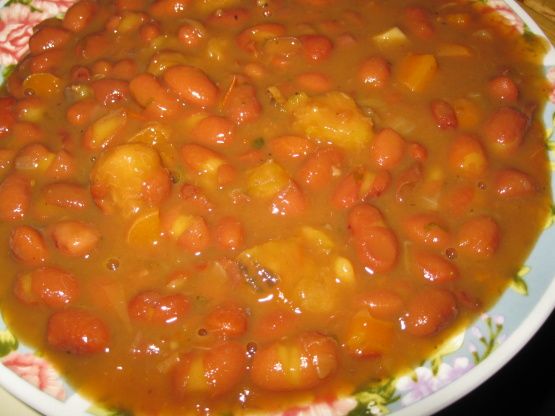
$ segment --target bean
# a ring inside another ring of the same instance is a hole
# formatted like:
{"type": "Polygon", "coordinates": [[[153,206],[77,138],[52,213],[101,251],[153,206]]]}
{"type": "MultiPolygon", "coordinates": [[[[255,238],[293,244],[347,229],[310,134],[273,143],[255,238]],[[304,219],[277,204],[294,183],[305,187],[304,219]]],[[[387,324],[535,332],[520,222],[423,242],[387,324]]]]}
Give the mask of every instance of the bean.
{"type": "Polygon", "coordinates": [[[36,143],[24,146],[18,152],[14,161],[15,168],[19,171],[22,171],[28,173],[34,173],[44,174],[53,162],[55,155],[47,149],[44,145],[36,143]]]}
{"type": "Polygon", "coordinates": [[[191,130],[191,137],[200,144],[209,145],[214,145],[229,144],[233,141],[235,133],[235,125],[228,119],[224,117],[210,115],[204,118],[191,130]]]}
{"type": "Polygon", "coordinates": [[[24,176],[18,173],[10,173],[0,184],[0,220],[5,221],[14,221],[24,218],[30,206],[31,194],[31,181],[24,176]]]}
{"type": "Polygon", "coordinates": [[[163,295],[155,291],[146,291],[138,294],[132,298],[128,305],[128,312],[131,319],[149,324],[161,325],[168,324],[174,324],[182,321],[188,313],[190,308],[190,304],[188,300],[184,295],[180,294],[163,295]]]}
{"type": "Polygon", "coordinates": [[[376,357],[380,356],[388,352],[391,348],[393,341],[395,328],[393,323],[375,318],[365,309],[359,311],[353,316],[348,324],[345,339],[345,348],[349,354],[357,358],[376,357]]]}
{"type": "Polygon", "coordinates": [[[199,210],[204,214],[208,213],[214,209],[214,205],[210,202],[203,190],[199,187],[194,185],[188,184],[184,184],[180,191],[180,197],[187,203],[188,207],[199,210]]]}
{"type": "Polygon", "coordinates": [[[360,83],[366,87],[379,88],[385,86],[391,77],[391,70],[389,62],[384,58],[380,56],[374,56],[365,59],[360,64],[357,72],[357,76],[360,83]]]}
{"type": "Polygon", "coordinates": [[[302,191],[294,182],[290,182],[288,186],[273,197],[271,204],[271,213],[275,215],[286,216],[297,216],[302,214],[305,210],[307,206],[307,202],[302,191]]]}
{"type": "Polygon", "coordinates": [[[458,124],[457,116],[455,111],[451,105],[447,101],[439,99],[431,101],[430,108],[431,112],[434,119],[438,128],[445,130],[446,129],[451,129],[457,128],[458,124]]]}
{"type": "Polygon", "coordinates": [[[432,252],[422,251],[416,251],[413,256],[414,266],[415,271],[418,276],[423,278],[426,281],[433,283],[442,283],[457,280],[460,276],[456,266],[441,256],[432,252]]]}
{"type": "Polygon", "coordinates": [[[49,257],[49,253],[42,235],[39,231],[34,228],[29,226],[22,225],[14,228],[10,234],[9,245],[13,255],[21,262],[31,265],[37,265],[46,261],[49,257]]]}
{"type": "Polygon", "coordinates": [[[236,250],[243,245],[244,239],[244,230],[241,222],[234,218],[230,217],[223,217],[217,224],[214,230],[215,243],[221,248],[227,250],[236,250]]]}
{"type": "Polygon", "coordinates": [[[7,136],[10,132],[11,128],[16,121],[15,110],[16,100],[12,97],[0,97],[0,138],[7,136]]]}
{"type": "Polygon", "coordinates": [[[234,337],[238,337],[244,334],[247,330],[248,320],[245,311],[240,307],[233,305],[223,305],[217,307],[209,313],[205,320],[204,326],[208,331],[210,333],[215,333],[224,338],[234,337]]]}
{"type": "Polygon", "coordinates": [[[429,213],[423,213],[410,216],[404,223],[404,230],[408,237],[413,241],[432,247],[446,248],[450,243],[451,237],[440,219],[437,215],[429,213]]]}
{"type": "Polygon", "coordinates": [[[76,102],[70,106],[67,110],[66,115],[66,119],[71,125],[76,126],[85,126],[89,124],[98,112],[100,108],[95,100],[91,98],[87,98],[76,102]]]}
{"type": "Polygon", "coordinates": [[[206,351],[188,353],[181,356],[179,362],[173,370],[172,379],[172,384],[174,392],[181,397],[189,395],[195,397],[202,396],[217,397],[230,391],[239,383],[246,371],[247,362],[244,345],[228,342],[213,347],[206,351]]]}
{"type": "Polygon", "coordinates": [[[359,260],[365,269],[371,274],[380,273],[385,273],[392,270],[396,264],[398,256],[398,244],[396,236],[391,229],[383,226],[376,226],[367,228],[367,233],[363,235],[355,235],[354,244],[356,253],[359,260]]]}
{"type": "Polygon", "coordinates": [[[420,337],[430,336],[440,331],[451,323],[458,313],[455,297],[447,290],[435,288],[423,288],[414,294],[408,303],[406,313],[402,320],[402,328],[409,334],[420,337]]]}
{"type": "Polygon", "coordinates": [[[416,161],[420,162],[424,162],[427,160],[428,156],[428,152],[426,148],[426,147],[419,143],[410,143],[408,146],[408,152],[411,157],[416,161]]]}
{"type": "Polygon", "coordinates": [[[246,84],[234,86],[226,95],[223,105],[223,112],[238,125],[254,121],[259,118],[262,108],[256,94],[256,90],[252,85],[246,84]]]}
{"type": "Polygon", "coordinates": [[[78,355],[84,355],[98,353],[104,351],[108,346],[110,337],[108,329],[103,321],[92,313],[79,308],[70,308],[55,312],[49,317],[47,328],[47,341],[50,346],[58,350],[68,353],[78,355]]]}
{"type": "Polygon", "coordinates": [[[223,156],[216,152],[206,148],[206,147],[194,144],[186,144],[181,147],[181,155],[186,167],[197,173],[213,173],[217,172],[218,168],[225,163],[223,156]]]}
{"type": "Polygon", "coordinates": [[[116,9],[122,11],[137,11],[142,10],[145,8],[146,4],[146,0],[116,0],[115,5],[116,5],[116,9]]]}
{"type": "Polygon", "coordinates": [[[173,95],[166,91],[154,76],[146,73],[140,74],[131,80],[129,84],[130,91],[133,97],[141,106],[145,107],[145,112],[157,118],[174,117],[182,108],[178,101],[173,95]]]}
{"type": "Polygon", "coordinates": [[[508,102],[517,102],[519,95],[519,90],[516,84],[510,77],[506,76],[499,76],[494,78],[488,82],[488,91],[491,97],[496,100],[508,102]]]}
{"type": "Polygon", "coordinates": [[[510,152],[514,151],[522,144],[529,122],[528,117],[518,110],[508,107],[502,107],[495,111],[486,122],[484,129],[484,137],[487,143],[494,149],[504,152],[510,152]]]}
{"type": "Polygon", "coordinates": [[[113,41],[106,33],[93,33],[82,38],[77,47],[77,53],[83,58],[87,60],[97,60],[110,55],[113,46],[113,41]]]}
{"type": "Polygon", "coordinates": [[[388,128],[383,129],[375,135],[371,147],[370,156],[373,161],[379,166],[386,169],[391,169],[398,165],[402,159],[406,148],[406,143],[399,133],[398,134],[395,130],[388,128]]]}
{"type": "Polygon", "coordinates": [[[295,82],[301,90],[316,94],[324,93],[329,91],[332,89],[333,85],[332,81],[330,80],[328,76],[320,72],[306,72],[296,75],[295,82]]]}
{"type": "Polygon", "coordinates": [[[68,9],[62,21],[62,27],[72,32],[77,33],[83,31],[92,20],[97,10],[97,6],[95,2],[90,0],[80,0],[68,9]]]}
{"type": "Polygon", "coordinates": [[[333,206],[339,209],[345,209],[349,208],[353,206],[360,201],[360,182],[356,179],[354,174],[350,173],[343,178],[339,183],[335,189],[333,194],[331,198],[331,202],[333,206]]]}
{"type": "Polygon", "coordinates": [[[272,155],[277,161],[284,161],[293,159],[302,160],[314,149],[314,143],[310,140],[306,138],[298,136],[287,135],[273,138],[268,143],[269,148],[272,155]]]}
{"type": "Polygon", "coordinates": [[[156,19],[161,20],[177,19],[182,16],[187,11],[190,0],[155,0],[148,8],[148,13],[156,19]]]}
{"type": "Polygon", "coordinates": [[[69,32],[64,29],[50,26],[44,26],[34,33],[29,40],[29,47],[31,54],[36,55],[48,50],[55,49],[60,49],[70,42],[71,36],[69,32]]]}
{"type": "Polygon", "coordinates": [[[257,351],[252,362],[250,375],[254,384],[263,389],[271,391],[295,391],[308,389],[318,386],[334,374],[338,366],[338,355],[336,342],[330,337],[314,332],[305,332],[295,337],[282,341],[274,342],[257,351]]]}
{"type": "Polygon", "coordinates": [[[150,43],[156,38],[161,35],[161,30],[158,24],[154,23],[146,23],[141,26],[139,30],[139,34],[141,39],[144,43],[150,43]]]}
{"type": "Polygon", "coordinates": [[[12,166],[15,153],[16,152],[10,149],[0,149],[0,170],[3,171],[7,171],[12,166]]]}
{"type": "Polygon", "coordinates": [[[331,183],[334,168],[340,167],[343,157],[339,150],[332,148],[323,148],[318,150],[307,158],[296,173],[296,177],[299,182],[311,189],[316,190],[329,186],[330,181],[331,183]]]}
{"type": "Polygon", "coordinates": [[[536,188],[532,178],[527,174],[516,169],[509,169],[500,170],[495,176],[494,185],[497,193],[500,197],[509,198],[528,196],[534,193],[536,188]]]}
{"type": "Polygon", "coordinates": [[[128,83],[125,81],[105,78],[103,79],[95,80],[90,84],[96,99],[99,102],[105,106],[109,106],[127,100],[129,93],[128,83]]]}
{"type": "Polygon", "coordinates": [[[29,57],[29,69],[32,74],[41,73],[54,72],[56,68],[60,66],[63,61],[65,55],[63,50],[59,49],[50,49],[43,52],[33,56],[29,57]]]}
{"type": "Polygon", "coordinates": [[[265,313],[264,313],[255,325],[253,332],[255,338],[263,342],[266,342],[280,339],[297,332],[299,323],[299,317],[289,310],[282,307],[277,307],[265,313]]]}
{"type": "Polygon", "coordinates": [[[173,92],[174,92],[187,103],[205,108],[215,106],[219,92],[217,87],[208,77],[204,72],[197,68],[191,66],[181,65],[177,65],[166,69],[163,75],[163,79],[173,92]]]}
{"type": "Polygon", "coordinates": [[[77,280],[74,275],[59,268],[44,266],[27,273],[19,274],[16,279],[14,287],[14,293],[19,300],[25,303],[30,304],[40,303],[52,308],[63,308],[75,301],[79,293],[79,285],[77,280]]]}
{"type": "Polygon", "coordinates": [[[206,31],[204,27],[200,22],[194,21],[189,21],[191,22],[186,22],[179,27],[177,35],[179,40],[181,44],[187,47],[195,47],[199,46],[202,42],[206,35],[206,31]]]}
{"type": "Polygon", "coordinates": [[[51,236],[58,250],[66,255],[80,257],[89,255],[97,246],[101,236],[98,230],[94,227],[79,221],[73,221],[69,220],[54,224],[51,229],[51,236]]]}
{"type": "Polygon", "coordinates": [[[445,190],[442,194],[440,200],[440,206],[450,215],[459,216],[470,210],[472,204],[475,200],[476,188],[468,185],[459,185],[445,190]]]}
{"type": "Polygon", "coordinates": [[[303,48],[304,56],[309,60],[314,61],[318,61],[323,60],[329,57],[333,49],[333,44],[329,38],[323,35],[303,35],[299,37],[303,48]]]}
{"type": "Polygon", "coordinates": [[[348,226],[351,232],[355,235],[362,235],[367,234],[369,228],[376,226],[380,226],[384,225],[384,218],[379,210],[370,204],[360,204],[353,208],[349,214],[348,219],[348,226]]]}
{"type": "Polygon", "coordinates": [[[487,171],[488,163],[485,152],[480,142],[475,137],[468,135],[459,135],[451,143],[449,148],[448,159],[449,165],[452,170],[467,177],[480,177],[487,171]]]}
{"type": "Polygon", "coordinates": [[[237,45],[246,52],[257,53],[258,45],[265,43],[268,39],[277,38],[285,35],[286,31],[284,25],[273,23],[262,23],[243,30],[236,38],[237,45]]]}
{"type": "Polygon", "coordinates": [[[187,251],[193,253],[199,253],[206,249],[210,243],[210,232],[207,224],[202,216],[196,215],[183,214],[178,206],[177,208],[161,214],[162,229],[177,242],[178,245],[187,251]]]}
{"type": "Polygon", "coordinates": [[[42,190],[46,203],[63,208],[79,209],[83,209],[89,206],[90,196],[88,190],[84,187],[75,184],[59,183],[53,183],[45,186],[42,190]]]}
{"type": "MultiPolygon", "coordinates": [[[[36,95],[30,97],[26,97],[18,101],[15,107],[15,112],[17,116],[18,120],[22,121],[33,122],[39,122],[43,120],[46,105],[40,97],[36,93],[36,95]]],[[[27,84],[27,79],[25,83],[27,84]]]]}
{"type": "Polygon", "coordinates": [[[432,24],[432,20],[428,11],[422,8],[418,7],[409,7],[404,10],[403,17],[403,21],[409,31],[414,35],[420,38],[425,39],[429,39],[433,37],[435,32],[434,28],[432,24]]]}
{"type": "Polygon", "coordinates": [[[497,223],[489,216],[479,216],[468,220],[461,225],[457,232],[456,241],[457,239],[457,246],[460,252],[477,258],[487,258],[492,256],[498,249],[500,242],[500,229],[497,223]]]}
{"type": "Polygon", "coordinates": [[[398,318],[403,311],[404,301],[397,293],[389,289],[383,288],[375,288],[366,292],[361,295],[361,302],[367,307],[370,314],[377,319],[388,320],[394,320],[398,318]]]}
{"type": "Polygon", "coordinates": [[[38,142],[42,141],[44,137],[44,133],[42,129],[35,123],[29,122],[25,122],[21,121],[13,124],[12,129],[13,136],[16,142],[23,144],[28,143],[38,142]]]}

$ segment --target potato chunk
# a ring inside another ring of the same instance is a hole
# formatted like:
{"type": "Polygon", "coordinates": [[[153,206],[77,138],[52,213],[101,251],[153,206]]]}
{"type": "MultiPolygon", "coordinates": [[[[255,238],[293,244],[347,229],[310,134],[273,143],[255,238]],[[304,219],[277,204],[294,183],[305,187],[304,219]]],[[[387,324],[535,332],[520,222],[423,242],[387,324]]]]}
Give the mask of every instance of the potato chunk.
{"type": "Polygon", "coordinates": [[[333,91],[322,95],[310,97],[303,93],[292,96],[286,104],[286,109],[294,116],[294,128],[313,140],[331,143],[343,148],[351,149],[359,149],[367,146],[373,135],[372,129],[373,125],[372,120],[364,115],[351,97],[341,92],[333,91]]]}
{"type": "Polygon", "coordinates": [[[148,207],[157,206],[168,195],[170,188],[170,181],[168,172],[162,164],[158,152],[148,145],[137,143],[120,145],[109,149],[100,155],[91,172],[91,192],[96,204],[107,214],[118,213],[127,216],[134,214],[148,207]]]}

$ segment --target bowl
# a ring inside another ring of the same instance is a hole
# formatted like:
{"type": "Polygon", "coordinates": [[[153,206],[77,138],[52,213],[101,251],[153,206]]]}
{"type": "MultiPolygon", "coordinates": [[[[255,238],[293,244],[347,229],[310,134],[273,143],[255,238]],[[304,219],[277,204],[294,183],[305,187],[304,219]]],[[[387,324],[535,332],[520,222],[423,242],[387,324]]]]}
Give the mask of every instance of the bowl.
{"type": "MultiPolygon", "coordinates": [[[[439,411],[470,392],[498,371],[517,354],[534,335],[555,308],[555,204],[544,231],[523,267],[515,274],[509,287],[488,312],[483,314],[466,330],[449,339],[434,355],[408,373],[362,390],[347,398],[292,409],[287,415],[374,415],[391,414],[397,416],[427,415],[439,411]]],[[[69,415],[116,415],[119,413],[99,407],[77,394],[44,358],[17,340],[0,318],[0,386],[29,406],[46,415],[58,416],[69,415]]],[[[74,0],[53,0],[9,1],[1,0],[0,5],[0,83],[11,67],[26,51],[25,47],[34,25],[49,17],[62,15],[74,0]]],[[[544,59],[545,75],[552,85],[549,100],[544,107],[543,118],[551,166],[551,192],[555,195],[555,49],[551,46],[544,59]]],[[[502,14],[523,37],[533,33],[548,40],[539,27],[514,0],[483,0],[486,5],[502,14]]]]}

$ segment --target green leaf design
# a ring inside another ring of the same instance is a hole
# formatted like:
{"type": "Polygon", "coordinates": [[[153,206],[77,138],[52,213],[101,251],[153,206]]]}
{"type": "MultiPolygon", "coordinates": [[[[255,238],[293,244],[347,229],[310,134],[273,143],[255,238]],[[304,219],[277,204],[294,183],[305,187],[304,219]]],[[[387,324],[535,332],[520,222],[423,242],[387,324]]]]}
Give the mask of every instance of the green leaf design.
{"type": "Polygon", "coordinates": [[[12,65],[8,65],[3,69],[2,73],[2,77],[4,81],[9,77],[14,70],[15,70],[16,66],[15,64],[10,64],[12,65]]]}
{"type": "Polygon", "coordinates": [[[8,329],[0,331],[0,358],[7,355],[18,348],[19,344],[18,340],[15,337],[8,329]]]}
{"type": "Polygon", "coordinates": [[[544,229],[546,229],[552,226],[555,222],[555,205],[552,205],[548,214],[545,225],[544,224],[544,229]]]}
{"type": "Polygon", "coordinates": [[[87,412],[92,415],[97,416],[133,416],[133,413],[129,411],[121,409],[108,409],[104,408],[99,405],[93,405],[87,409],[87,412]]]}
{"type": "Polygon", "coordinates": [[[529,273],[531,269],[527,266],[522,266],[520,270],[514,275],[512,280],[510,284],[511,289],[512,289],[517,293],[524,296],[528,296],[528,287],[526,282],[523,277],[529,273]]]}
{"type": "Polygon", "coordinates": [[[482,318],[486,325],[487,333],[485,336],[481,334],[478,340],[484,347],[483,353],[479,354],[477,350],[472,352],[473,359],[475,364],[479,363],[488,357],[494,350],[498,345],[497,341],[503,329],[502,321],[500,322],[494,322],[491,316],[486,315],[482,318]]]}
{"type": "Polygon", "coordinates": [[[349,412],[348,416],[373,416],[384,415],[390,413],[387,406],[396,401],[401,397],[396,393],[396,389],[394,379],[388,379],[379,383],[370,385],[365,389],[354,395],[358,403],[354,409],[349,412]]]}

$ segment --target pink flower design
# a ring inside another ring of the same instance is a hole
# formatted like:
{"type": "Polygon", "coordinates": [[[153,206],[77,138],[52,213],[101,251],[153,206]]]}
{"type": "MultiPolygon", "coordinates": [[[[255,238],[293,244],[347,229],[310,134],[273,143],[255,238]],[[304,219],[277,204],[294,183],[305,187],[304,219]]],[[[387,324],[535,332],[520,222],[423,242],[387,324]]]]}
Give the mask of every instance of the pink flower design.
{"type": "Polygon", "coordinates": [[[65,400],[66,394],[60,377],[55,371],[45,360],[30,353],[23,353],[13,352],[2,359],[3,365],[34,386],[53,397],[59,400],[65,400]]]}
{"type": "Polygon", "coordinates": [[[411,376],[403,376],[398,379],[396,385],[398,392],[405,393],[401,399],[402,403],[406,406],[422,399],[437,390],[437,381],[431,369],[426,367],[417,367],[414,371],[415,373],[414,378],[411,376]]]}
{"type": "Polygon", "coordinates": [[[505,18],[510,26],[512,26],[521,34],[523,34],[525,30],[525,26],[524,23],[518,14],[512,9],[502,0],[487,0],[487,6],[497,12],[505,18]]]}
{"type": "Polygon", "coordinates": [[[274,416],[343,416],[347,414],[356,407],[357,403],[355,399],[351,397],[339,399],[334,401],[330,401],[315,403],[310,405],[297,407],[293,408],[282,413],[277,414],[274,416]]]}
{"type": "Polygon", "coordinates": [[[65,13],[68,8],[76,2],[76,0],[35,0],[31,3],[33,7],[39,10],[44,14],[50,17],[56,16],[60,16],[65,13]]]}
{"type": "Polygon", "coordinates": [[[31,11],[28,7],[21,4],[14,4],[4,8],[0,8],[0,65],[3,66],[14,64],[24,55],[28,48],[28,41],[33,32],[33,27],[46,17],[44,14],[31,11]]]}
{"type": "Polygon", "coordinates": [[[549,98],[552,103],[555,103],[555,67],[550,67],[552,68],[549,68],[546,74],[546,77],[550,84],[550,93],[549,98]]]}

